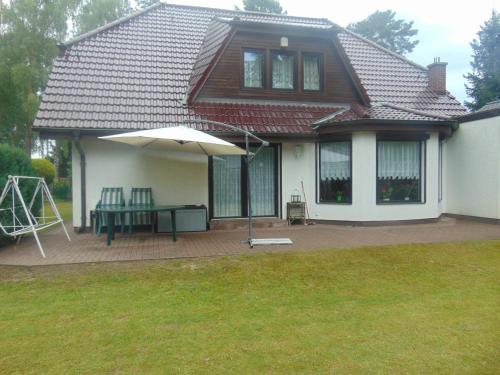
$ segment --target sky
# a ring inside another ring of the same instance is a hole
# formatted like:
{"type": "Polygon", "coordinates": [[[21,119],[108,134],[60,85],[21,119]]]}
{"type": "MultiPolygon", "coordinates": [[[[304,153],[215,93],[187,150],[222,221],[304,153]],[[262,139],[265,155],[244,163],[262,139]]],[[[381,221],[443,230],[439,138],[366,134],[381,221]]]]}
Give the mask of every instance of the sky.
{"type": "MultiPolygon", "coordinates": [[[[414,27],[419,31],[417,37],[420,42],[415,48],[413,52],[405,57],[419,64],[425,66],[431,63],[435,57],[440,57],[442,61],[447,62],[447,88],[461,102],[467,99],[464,85],[465,81],[463,75],[470,71],[470,64],[472,52],[470,44],[485,21],[490,18],[492,9],[500,10],[500,0],[391,0],[358,0],[336,1],[308,0],[304,1],[290,0],[281,0],[280,4],[290,15],[295,16],[326,18],[341,26],[346,26],[350,23],[360,21],[377,10],[385,10],[390,9],[396,12],[396,18],[414,22],[414,27]]],[[[170,0],[169,3],[194,5],[228,9],[234,9],[234,5],[242,6],[241,0],[170,0]]]]}

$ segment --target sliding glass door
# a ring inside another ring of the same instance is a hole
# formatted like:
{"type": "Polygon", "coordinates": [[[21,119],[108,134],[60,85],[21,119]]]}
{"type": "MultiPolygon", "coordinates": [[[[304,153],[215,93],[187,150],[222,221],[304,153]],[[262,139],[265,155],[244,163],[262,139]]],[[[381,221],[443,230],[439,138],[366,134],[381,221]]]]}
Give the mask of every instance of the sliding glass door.
{"type": "MultiPolygon", "coordinates": [[[[248,216],[247,193],[247,179],[250,174],[250,188],[252,204],[252,215],[257,216],[277,216],[278,196],[278,148],[274,146],[262,148],[250,165],[250,170],[247,170],[244,157],[236,156],[215,156],[211,158],[210,166],[211,200],[211,215],[215,218],[244,217],[248,216]]],[[[253,152],[257,148],[252,148],[253,152]]]]}

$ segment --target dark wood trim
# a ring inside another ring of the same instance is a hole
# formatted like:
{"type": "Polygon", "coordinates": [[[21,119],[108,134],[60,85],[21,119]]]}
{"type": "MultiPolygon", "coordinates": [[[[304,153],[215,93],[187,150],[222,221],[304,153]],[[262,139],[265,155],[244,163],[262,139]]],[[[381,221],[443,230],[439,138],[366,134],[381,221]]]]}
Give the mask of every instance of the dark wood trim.
{"type": "Polygon", "coordinates": [[[459,220],[463,220],[474,221],[482,223],[489,224],[500,225],[500,218],[490,218],[477,216],[465,215],[446,213],[445,213],[441,216],[453,218],[459,220]]]}
{"type": "Polygon", "coordinates": [[[402,132],[400,133],[411,132],[421,133],[428,132],[438,132],[448,136],[452,134],[452,126],[449,122],[439,121],[434,122],[418,121],[398,121],[376,120],[363,119],[363,120],[346,121],[341,123],[326,125],[322,125],[316,128],[319,135],[333,134],[340,133],[363,131],[392,132],[402,132]]]}
{"type": "Polygon", "coordinates": [[[202,88],[207,81],[210,77],[215,67],[224,53],[227,48],[230,44],[236,32],[235,30],[231,30],[226,37],[217,51],[215,55],[210,62],[208,67],[206,67],[201,78],[200,78],[191,92],[188,99],[188,102],[191,103],[195,101],[202,88]]]}
{"type": "Polygon", "coordinates": [[[319,52],[311,52],[302,50],[300,53],[300,67],[299,65],[301,81],[299,86],[302,92],[324,92],[325,85],[324,81],[325,73],[324,54],[319,52]],[[319,90],[304,89],[304,56],[315,56],[319,57],[319,71],[320,77],[319,76],[320,83],[319,81],[320,86],[319,90]]]}
{"type": "Polygon", "coordinates": [[[209,204],[208,209],[208,215],[210,221],[213,217],[213,207],[214,209],[213,202],[213,157],[209,155],[208,160],[208,196],[209,194],[208,200],[209,204]]]}
{"type": "MultiPolygon", "coordinates": [[[[241,204],[241,216],[221,217],[215,217],[213,214],[213,181],[214,183],[213,174],[213,157],[209,158],[209,215],[210,220],[215,219],[236,219],[248,217],[247,186],[246,184],[248,176],[248,171],[245,160],[246,156],[241,156],[241,198],[240,196],[241,204]]],[[[274,155],[274,170],[275,168],[274,181],[275,188],[274,195],[275,204],[274,211],[275,211],[273,215],[257,216],[252,216],[257,218],[264,217],[278,217],[282,214],[281,209],[281,198],[282,200],[281,188],[282,176],[281,167],[278,169],[281,164],[281,157],[280,144],[274,143],[269,145],[273,149],[274,155]]],[[[250,147],[257,147],[260,145],[251,143],[250,147]]],[[[244,147],[243,143],[237,145],[244,147]]]]}
{"type": "Polygon", "coordinates": [[[337,220],[315,220],[316,223],[321,224],[341,225],[357,227],[365,227],[388,226],[407,225],[424,224],[435,223],[439,221],[440,217],[435,218],[414,219],[404,220],[395,220],[373,221],[359,221],[337,220]]]}
{"type": "Polygon", "coordinates": [[[241,159],[241,194],[240,198],[241,202],[241,213],[242,217],[248,217],[248,210],[247,193],[248,191],[247,186],[248,172],[247,165],[246,156],[242,156],[241,159]]]}
{"type": "Polygon", "coordinates": [[[277,170],[277,174],[279,174],[279,188],[278,186],[279,192],[279,210],[276,211],[279,212],[279,218],[283,219],[283,195],[282,170],[283,166],[282,161],[282,152],[283,152],[282,148],[283,148],[281,143],[279,144],[278,145],[278,154],[279,160],[278,167],[279,165],[279,170],[277,170]]]}
{"type": "Polygon", "coordinates": [[[316,156],[317,162],[317,166],[315,176],[317,189],[316,200],[316,204],[352,205],[353,199],[353,175],[352,171],[353,161],[352,162],[353,156],[352,138],[348,139],[328,141],[324,141],[316,142],[316,149],[317,153],[316,156]],[[322,201],[321,196],[319,181],[321,180],[321,144],[337,143],[335,142],[349,142],[350,146],[350,174],[351,178],[350,187],[350,200],[345,202],[327,201],[328,200],[322,201]]]}
{"type": "Polygon", "coordinates": [[[493,109],[470,113],[456,118],[459,123],[464,123],[479,120],[485,119],[493,117],[500,116],[500,108],[495,108],[493,109]]]}
{"type": "Polygon", "coordinates": [[[379,139],[377,136],[376,145],[376,205],[403,205],[422,204],[426,204],[426,182],[427,184],[426,173],[427,169],[426,162],[426,140],[409,140],[393,139],[389,140],[385,139],[379,139]],[[379,142],[396,142],[398,141],[419,142],[420,147],[419,148],[419,169],[420,197],[420,201],[384,201],[379,199],[378,192],[380,183],[378,177],[378,173],[379,169],[378,165],[379,155],[379,142]]]}
{"type": "Polygon", "coordinates": [[[242,47],[240,55],[240,90],[248,90],[252,91],[257,90],[262,90],[266,88],[266,83],[267,79],[266,68],[267,53],[266,49],[258,48],[246,47],[242,47]],[[244,83],[245,82],[244,71],[244,61],[245,63],[244,56],[245,52],[250,52],[257,53],[262,55],[261,70],[262,74],[261,79],[261,87],[246,87],[244,83]]]}
{"type": "Polygon", "coordinates": [[[338,53],[341,61],[348,74],[349,78],[353,85],[361,100],[364,105],[370,105],[370,99],[360,79],[350,61],[336,34],[332,39],[332,43],[334,47],[338,53]]]}
{"type": "Polygon", "coordinates": [[[429,139],[430,137],[429,133],[419,132],[377,132],[376,136],[377,140],[384,141],[424,141],[429,139]]]}

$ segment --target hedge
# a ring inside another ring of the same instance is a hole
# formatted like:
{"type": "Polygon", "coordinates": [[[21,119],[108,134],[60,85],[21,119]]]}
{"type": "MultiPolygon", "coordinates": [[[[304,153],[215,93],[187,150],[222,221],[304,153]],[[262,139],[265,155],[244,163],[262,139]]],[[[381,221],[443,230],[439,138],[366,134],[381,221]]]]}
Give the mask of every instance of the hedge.
{"type": "Polygon", "coordinates": [[[48,160],[46,159],[32,159],[31,163],[37,175],[37,176],[42,177],[44,178],[46,183],[50,186],[54,180],[55,176],[56,170],[55,166],[48,160]]]}
{"type": "MultiPolygon", "coordinates": [[[[2,192],[9,175],[32,176],[36,176],[36,173],[32,166],[30,158],[25,153],[23,150],[6,144],[0,144],[0,189],[2,192]]],[[[29,203],[36,186],[36,181],[32,180],[25,180],[19,186],[25,202],[29,203]]],[[[8,224],[12,221],[10,212],[0,211],[0,221],[4,224],[8,224]]],[[[0,231],[0,245],[10,242],[11,238],[3,236],[3,232],[0,231]]],[[[11,208],[11,199],[9,195],[0,208],[11,208]]],[[[34,205],[32,211],[37,215],[41,206],[39,199],[34,205]]],[[[16,213],[19,217],[24,218],[23,212],[16,208],[16,213]]]]}

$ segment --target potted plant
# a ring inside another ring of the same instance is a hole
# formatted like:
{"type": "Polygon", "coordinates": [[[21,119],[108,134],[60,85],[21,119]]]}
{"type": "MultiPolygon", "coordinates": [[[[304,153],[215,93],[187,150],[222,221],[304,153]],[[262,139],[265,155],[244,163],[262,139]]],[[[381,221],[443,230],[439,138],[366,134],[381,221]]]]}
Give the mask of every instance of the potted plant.
{"type": "Polygon", "coordinates": [[[393,188],[387,185],[383,185],[381,188],[382,197],[383,201],[390,201],[393,192],[393,188]]]}
{"type": "Polygon", "coordinates": [[[336,200],[338,202],[343,202],[344,198],[343,196],[343,192],[341,191],[337,191],[336,200]]]}

